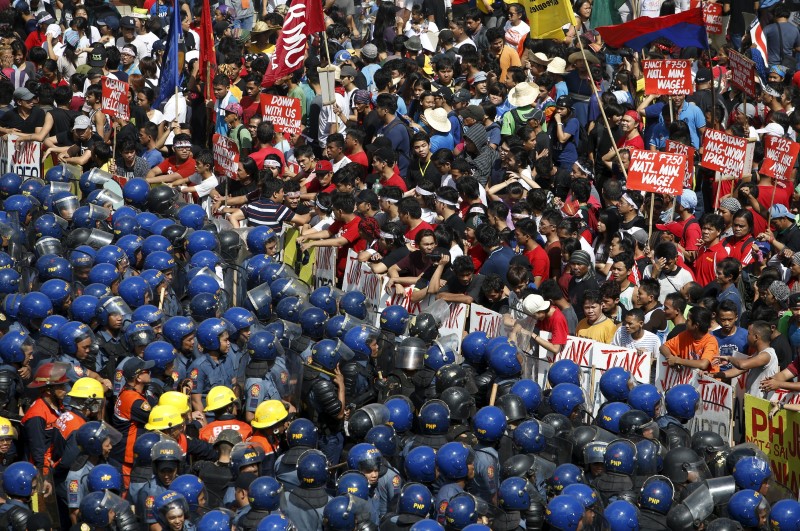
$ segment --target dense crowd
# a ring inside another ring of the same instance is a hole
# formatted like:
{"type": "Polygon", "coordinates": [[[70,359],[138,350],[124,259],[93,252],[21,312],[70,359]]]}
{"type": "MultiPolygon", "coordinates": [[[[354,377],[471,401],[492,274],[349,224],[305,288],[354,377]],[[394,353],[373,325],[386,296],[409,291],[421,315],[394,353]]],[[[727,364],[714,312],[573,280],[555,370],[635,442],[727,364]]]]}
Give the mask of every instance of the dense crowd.
{"type": "Polygon", "coordinates": [[[704,404],[696,384],[640,383],[623,367],[610,367],[588,385],[581,366],[561,356],[572,336],[637,351],[650,362],[744,386],[745,394],[774,400],[774,411],[800,409],[789,397],[800,390],[800,234],[795,167],[783,180],[760,173],[769,136],[797,140],[800,34],[789,4],[722,2],[723,38],[707,48],[680,47],[662,37],[639,49],[609,47],[595,28],[688,11],[688,2],[577,0],[559,38],[539,39],[527,3],[456,0],[324,2],[324,33],[309,35],[306,58],[296,70],[273,83],[267,71],[282,52],[281,29],[291,22],[285,0],[226,0],[224,4],[151,0],[124,8],[97,0],[18,0],[0,10],[0,164],[15,171],[0,174],[0,416],[0,530],[111,529],[118,531],[451,530],[800,530],[799,494],[776,482],[767,450],[746,442],[743,416],[723,436],[693,422],[704,404]],[[693,149],[679,196],[626,188],[632,150],[675,151],[675,145],[693,149]],[[701,166],[704,133],[712,128],[749,141],[752,164],[740,175],[722,175],[701,166]],[[647,95],[642,59],[689,59],[693,88],[691,95],[647,95]],[[444,334],[450,303],[477,304],[502,316],[501,333],[444,334]],[[378,305],[359,290],[341,291],[350,255],[363,272],[382,276],[389,304],[378,305]],[[728,60],[733,49],[757,63],[756,98],[735,88],[728,60]],[[129,83],[127,112],[109,112],[103,89],[107,78],[129,83]],[[298,99],[297,123],[274,121],[264,95],[298,99]],[[214,135],[230,138],[239,153],[235,177],[224,177],[214,135]],[[327,247],[336,262],[329,277],[307,275],[327,247]],[[754,17],[763,29],[766,58],[744,22],[754,17]],[[38,154],[27,164],[10,155],[15,146],[38,154]],[[178,77],[166,71],[180,58],[178,77]]]}

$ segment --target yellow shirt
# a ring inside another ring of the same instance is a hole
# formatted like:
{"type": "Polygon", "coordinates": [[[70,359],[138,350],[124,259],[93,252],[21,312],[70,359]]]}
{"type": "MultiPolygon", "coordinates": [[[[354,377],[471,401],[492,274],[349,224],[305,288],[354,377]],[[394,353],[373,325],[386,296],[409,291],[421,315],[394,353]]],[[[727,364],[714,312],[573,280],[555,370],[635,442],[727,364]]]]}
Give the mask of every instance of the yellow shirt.
{"type": "Polygon", "coordinates": [[[606,318],[592,325],[589,325],[587,319],[585,318],[578,323],[576,330],[576,336],[590,339],[604,343],[611,343],[617,330],[617,326],[613,320],[606,318]]]}

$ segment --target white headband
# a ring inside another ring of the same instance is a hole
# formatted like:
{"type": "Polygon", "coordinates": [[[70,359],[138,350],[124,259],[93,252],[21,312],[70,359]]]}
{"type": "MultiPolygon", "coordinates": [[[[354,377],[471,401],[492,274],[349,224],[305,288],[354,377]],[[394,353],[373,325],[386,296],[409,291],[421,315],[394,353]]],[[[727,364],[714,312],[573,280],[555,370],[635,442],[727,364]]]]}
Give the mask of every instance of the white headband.
{"type": "Polygon", "coordinates": [[[446,205],[455,207],[459,205],[442,197],[438,195],[436,195],[436,201],[440,202],[446,205]]]}
{"type": "Polygon", "coordinates": [[[415,192],[420,195],[425,196],[431,196],[435,195],[434,192],[431,192],[422,188],[418,186],[415,187],[415,192]]]}
{"type": "Polygon", "coordinates": [[[626,192],[622,197],[627,203],[635,209],[639,209],[635,203],[626,192]]]}
{"type": "Polygon", "coordinates": [[[392,234],[381,231],[380,233],[380,237],[384,239],[395,239],[395,238],[392,234]]]}
{"type": "Polygon", "coordinates": [[[380,199],[387,202],[392,203],[398,203],[398,200],[386,197],[381,197],[380,199]]]}

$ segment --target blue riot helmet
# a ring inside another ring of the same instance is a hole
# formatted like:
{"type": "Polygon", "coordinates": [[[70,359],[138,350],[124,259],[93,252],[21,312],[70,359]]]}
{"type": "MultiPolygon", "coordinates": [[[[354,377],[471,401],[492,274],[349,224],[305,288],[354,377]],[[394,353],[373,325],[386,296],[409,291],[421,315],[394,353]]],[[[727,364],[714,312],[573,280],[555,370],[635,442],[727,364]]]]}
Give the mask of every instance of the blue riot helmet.
{"type": "Polygon", "coordinates": [[[133,452],[134,454],[134,462],[136,466],[149,466],[152,464],[151,457],[151,451],[155,444],[161,441],[162,436],[160,433],[152,432],[147,432],[138,436],[134,444],[133,452]]]}
{"type": "Polygon", "coordinates": [[[20,321],[27,325],[35,324],[37,329],[39,322],[53,313],[53,305],[50,299],[42,292],[36,291],[24,295],[21,300],[17,314],[20,321]]]}
{"type": "Polygon", "coordinates": [[[637,446],[632,442],[625,439],[618,439],[608,444],[604,458],[604,462],[607,472],[631,476],[635,473],[637,460],[637,446]]]}
{"type": "Polygon", "coordinates": [[[199,252],[192,256],[189,262],[189,268],[208,268],[213,273],[215,269],[222,261],[221,257],[216,253],[212,251],[208,251],[204,250],[199,252]]]}
{"type": "Polygon", "coordinates": [[[318,308],[322,309],[330,318],[338,314],[338,302],[343,294],[340,290],[331,286],[323,286],[316,289],[309,295],[309,303],[318,308]]]}
{"type": "Polygon", "coordinates": [[[557,466],[551,478],[547,479],[548,489],[556,494],[560,494],[566,486],[578,483],[585,483],[585,479],[583,471],[575,465],[570,463],[567,463],[557,466]]]}
{"type": "Polygon", "coordinates": [[[222,289],[218,279],[209,270],[205,268],[189,279],[187,293],[190,298],[202,293],[207,293],[218,296],[222,289]]]}
{"type": "Polygon", "coordinates": [[[634,384],[630,372],[621,367],[611,367],[601,375],[599,384],[600,390],[604,397],[610,402],[623,402],[627,401],[630,390],[634,384]]]}
{"type": "Polygon", "coordinates": [[[662,398],[656,387],[651,384],[637,384],[634,388],[629,391],[628,400],[628,404],[634,409],[641,410],[648,414],[651,418],[655,418],[660,415],[660,403],[662,398]]]}
{"type": "Polygon", "coordinates": [[[418,420],[419,429],[421,433],[427,435],[442,435],[448,432],[450,425],[450,414],[448,406],[442,400],[429,400],[419,409],[418,420]]]}
{"type": "Polygon", "coordinates": [[[378,449],[383,456],[390,457],[394,456],[398,450],[398,443],[395,430],[392,426],[386,425],[376,425],[369,430],[364,438],[365,442],[372,444],[378,449]]]}
{"type": "Polygon", "coordinates": [[[356,359],[361,360],[367,360],[373,357],[377,354],[377,341],[380,336],[380,332],[377,328],[367,325],[361,325],[352,328],[346,332],[343,341],[356,355],[356,359]]]}
{"type": "Polygon", "coordinates": [[[58,334],[62,325],[68,322],[68,319],[60,315],[50,315],[43,320],[40,330],[42,336],[58,341],[58,334]]]}
{"type": "Polygon", "coordinates": [[[473,427],[476,438],[481,442],[492,444],[498,442],[504,434],[507,426],[505,413],[499,407],[493,406],[486,406],[477,411],[473,419],[473,427]]]}
{"type": "Polygon", "coordinates": [[[24,362],[27,356],[32,353],[34,346],[34,340],[26,333],[19,330],[9,331],[0,338],[0,356],[5,363],[10,364],[20,364],[24,362]]]}
{"type": "Polygon", "coordinates": [[[301,313],[311,307],[304,300],[298,297],[293,296],[281,299],[276,305],[275,309],[275,313],[277,317],[286,321],[299,324],[301,313]]]}
{"type": "Polygon", "coordinates": [[[121,493],[123,486],[123,481],[121,473],[113,466],[105,463],[100,463],[93,468],[87,476],[87,488],[89,492],[97,492],[107,490],[111,490],[117,494],[121,493]]]}
{"type": "Polygon", "coordinates": [[[323,339],[314,344],[311,351],[312,355],[312,361],[326,370],[331,371],[335,370],[342,358],[341,354],[343,345],[341,342],[327,339],[323,339]]]}
{"type": "Polygon", "coordinates": [[[577,531],[583,521],[585,509],[582,503],[576,497],[565,495],[558,495],[551,500],[548,504],[545,513],[545,520],[549,525],[551,529],[561,531],[577,531]]]}
{"type": "Polygon", "coordinates": [[[578,365],[573,360],[567,359],[562,359],[553,363],[548,371],[547,378],[551,386],[554,387],[561,383],[571,383],[576,385],[580,385],[580,370],[578,365]]]}
{"type": "Polygon", "coordinates": [[[346,332],[354,327],[365,323],[348,315],[337,315],[326,320],[324,338],[333,339],[343,339],[346,332]]]}
{"type": "Polygon", "coordinates": [[[327,483],[328,477],[328,462],[325,454],[318,450],[313,449],[305,452],[299,457],[297,464],[297,473],[301,487],[312,488],[322,487],[327,483]]]}
{"type": "Polygon", "coordinates": [[[489,366],[495,373],[498,377],[503,378],[518,376],[522,372],[522,367],[517,347],[512,344],[503,344],[494,349],[487,357],[489,366]]]}
{"type": "Polygon", "coordinates": [[[254,228],[249,231],[246,237],[246,243],[249,251],[252,255],[256,255],[265,253],[267,242],[274,239],[277,239],[278,235],[269,227],[262,225],[254,228]]]}
{"type": "Polygon", "coordinates": [[[2,310],[8,317],[13,318],[17,318],[19,309],[23,295],[18,293],[14,294],[9,294],[3,297],[3,301],[2,310]]]}
{"type": "MultiPolygon", "coordinates": [[[[174,222],[169,218],[163,218],[159,219],[152,224],[150,228],[153,235],[160,236],[166,238],[164,234],[166,230],[174,225],[174,222]]],[[[168,238],[167,239],[172,246],[172,241],[168,238]]],[[[172,247],[173,252],[175,247],[172,247]]],[[[163,246],[163,240],[161,244],[163,246]]]]}
{"type": "MultiPolygon", "coordinates": [[[[115,209],[112,215],[112,223],[118,219],[124,217],[132,217],[136,218],[140,211],[133,207],[125,205],[117,209],[115,209]]],[[[137,226],[139,222],[137,218],[137,226]]]]}
{"type": "Polygon", "coordinates": [[[162,328],[162,332],[165,338],[173,347],[179,351],[183,352],[183,342],[186,337],[196,333],[196,327],[195,323],[190,317],[180,316],[175,316],[168,319],[164,324],[162,328]]]}
{"type": "Polygon", "coordinates": [[[45,174],[45,180],[48,182],[59,182],[68,183],[72,175],[68,168],[64,164],[60,164],[49,169],[45,174]]]}
{"type": "Polygon", "coordinates": [[[154,269],[166,274],[172,273],[176,267],[176,263],[173,256],[169,253],[164,251],[154,251],[146,256],[144,259],[143,266],[144,269],[154,269]]]}
{"type": "Polygon", "coordinates": [[[110,264],[116,267],[121,267],[123,269],[129,265],[127,254],[122,248],[117,245],[105,245],[96,251],[94,263],[97,264],[110,264]]]}
{"type": "Polygon", "coordinates": [[[156,496],[153,505],[153,514],[157,522],[165,529],[171,528],[166,516],[174,511],[178,511],[182,513],[187,522],[190,518],[190,508],[185,496],[171,485],[169,489],[156,496]]]}
{"type": "Polygon", "coordinates": [[[47,213],[40,216],[33,222],[34,235],[37,240],[46,237],[50,237],[58,239],[62,239],[64,235],[64,227],[59,222],[54,214],[47,213]]]}
{"type": "Polygon", "coordinates": [[[11,268],[15,266],[16,260],[11,258],[11,257],[7,252],[0,251],[0,269],[11,268]]]}
{"type": "Polygon", "coordinates": [[[265,454],[264,450],[260,444],[249,442],[242,442],[235,444],[231,451],[230,467],[233,474],[234,480],[238,477],[243,467],[248,467],[252,465],[258,465],[258,475],[260,475],[261,465],[265,458],[265,454]]]}
{"type": "Polygon", "coordinates": [[[96,313],[99,303],[99,299],[91,295],[82,295],[75,298],[70,307],[70,316],[75,320],[85,324],[90,325],[96,317],[96,313]]]}
{"type": "Polygon", "coordinates": [[[515,444],[522,452],[527,454],[534,453],[538,453],[542,451],[546,448],[546,437],[542,432],[540,424],[538,420],[532,419],[521,422],[513,432],[513,439],[515,444]]]}
{"type": "Polygon", "coordinates": [[[409,482],[417,482],[429,484],[433,483],[436,479],[436,451],[428,446],[419,446],[411,450],[407,455],[404,464],[406,475],[409,482]]]}
{"type": "Polygon", "coordinates": [[[162,325],[164,321],[164,312],[155,306],[150,304],[146,305],[143,305],[135,309],[132,314],[132,321],[142,321],[155,328],[162,325]]]}
{"type": "Polygon", "coordinates": [[[252,334],[247,343],[247,352],[252,360],[265,361],[271,362],[275,360],[279,355],[283,354],[284,350],[278,339],[272,333],[265,331],[252,334]]]}
{"type": "Polygon", "coordinates": [[[296,531],[297,529],[292,522],[283,515],[278,513],[269,515],[262,519],[259,523],[256,531],[296,531]]]}
{"type": "Polygon", "coordinates": [[[42,189],[45,185],[41,179],[33,178],[27,178],[21,185],[18,194],[29,196],[36,196],[37,192],[42,189]]]}
{"type": "Polygon", "coordinates": [[[10,196],[3,201],[3,208],[5,212],[17,212],[20,225],[26,225],[28,221],[28,216],[32,214],[33,208],[39,203],[34,197],[17,194],[10,196]]]}
{"type": "Polygon", "coordinates": [[[33,480],[37,478],[38,472],[34,465],[26,461],[11,463],[2,473],[2,479],[5,492],[10,495],[21,498],[30,498],[33,493],[33,480]]]}
{"type": "Polygon", "coordinates": [[[384,403],[389,411],[389,419],[388,424],[394,428],[397,433],[405,433],[412,428],[415,413],[413,404],[410,399],[402,395],[398,395],[388,398],[384,403]]]}
{"type": "Polygon", "coordinates": [[[746,489],[734,493],[731,497],[728,503],[728,511],[730,518],[736,521],[746,528],[762,528],[767,522],[767,516],[771,510],[770,505],[766,498],[760,493],[751,489],[746,489]]]}
{"type": "Polygon", "coordinates": [[[112,288],[115,283],[121,281],[122,275],[117,268],[117,267],[110,264],[98,264],[93,266],[89,273],[88,277],[89,283],[100,283],[112,288]]]}
{"type": "Polygon", "coordinates": [[[205,230],[198,230],[187,236],[186,249],[190,256],[193,255],[202,250],[210,250],[215,252],[219,252],[219,243],[216,237],[212,232],[205,230]]]}
{"type": "Polygon", "coordinates": [[[295,278],[287,278],[283,277],[277,279],[270,283],[270,291],[271,289],[273,299],[277,302],[279,302],[284,299],[293,297],[307,300],[310,293],[310,287],[299,279],[295,278]]]}
{"type": "Polygon", "coordinates": [[[359,443],[352,447],[348,455],[347,462],[350,469],[359,471],[365,473],[379,469],[382,461],[382,457],[380,452],[374,445],[367,443],[359,443]]]}
{"type": "MultiPolygon", "coordinates": [[[[123,250],[128,259],[129,263],[137,267],[143,256],[141,251],[144,240],[142,237],[134,234],[127,234],[122,236],[121,236],[117,242],[117,246],[123,250]]],[[[122,218],[123,221],[132,218],[122,218]]]]}
{"type": "Polygon", "coordinates": [[[464,358],[470,365],[477,366],[482,366],[485,362],[486,349],[489,339],[485,332],[479,331],[475,331],[467,335],[462,342],[461,353],[464,358]]]}
{"type": "Polygon", "coordinates": [[[109,317],[112,315],[120,315],[122,319],[123,323],[130,321],[132,313],[132,311],[125,301],[120,296],[113,296],[109,297],[100,298],[96,311],[98,319],[101,326],[105,326],[109,324],[109,317]]]}
{"type": "Polygon", "coordinates": [[[147,281],[138,276],[131,276],[133,277],[124,278],[120,283],[118,290],[119,296],[132,308],[136,308],[150,303],[152,296],[151,288],[147,281]]]}
{"type": "Polygon", "coordinates": [[[624,500],[617,500],[610,503],[602,513],[609,527],[609,531],[639,531],[639,511],[637,507],[628,501],[624,500]]]}
{"type": "Polygon", "coordinates": [[[150,229],[152,226],[159,218],[157,215],[151,212],[145,211],[146,212],[137,213],[136,217],[138,224],[139,222],[140,230],[139,234],[143,239],[152,234],[150,229]]]}
{"type": "Polygon", "coordinates": [[[123,508],[125,503],[119,497],[108,491],[101,491],[97,492],[92,492],[84,496],[80,503],[80,522],[99,529],[105,529],[110,527],[113,521],[115,507],[123,508]],[[121,501],[117,504],[113,504],[108,501],[111,495],[121,501]]]}
{"type": "Polygon", "coordinates": [[[409,529],[409,531],[444,531],[444,527],[435,520],[431,519],[425,519],[417,522],[412,525],[409,529]]]}
{"type": "Polygon", "coordinates": [[[231,341],[237,342],[242,332],[249,332],[251,327],[256,323],[256,319],[252,312],[242,307],[231,307],[223,314],[223,318],[230,322],[233,330],[230,335],[231,341]]]}
{"type": "Polygon", "coordinates": [[[531,497],[528,491],[528,481],[520,477],[511,477],[502,481],[498,490],[498,502],[501,508],[507,511],[525,511],[529,509],[531,502],[531,497]]]}
{"type": "Polygon", "coordinates": [[[351,531],[355,529],[356,523],[356,511],[352,499],[348,496],[337,496],[330,500],[325,506],[323,510],[322,527],[323,531],[351,531]]]}
{"type": "Polygon", "coordinates": [[[276,511],[280,509],[281,497],[283,493],[283,485],[273,477],[263,476],[255,479],[250,485],[248,492],[250,506],[255,510],[276,511]]]}
{"type": "MultiPolygon", "coordinates": [[[[314,340],[321,340],[324,335],[325,322],[327,321],[327,316],[323,310],[317,307],[307,307],[299,314],[299,323],[302,329],[303,335],[307,336],[314,340]]],[[[284,299],[281,303],[290,299],[284,299]]]]}
{"type": "Polygon", "coordinates": [[[211,318],[203,321],[198,325],[196,335],[199,346],[205,351],[220,351],[222,345],[221,336],[228,332],[229,324],[226,320],[218,318],[211,318]]]}
{"type": "Polygon", "coordinates": [[[147,198],[149,190],[149,185],[145,179],[141,178],[134,178],[127,181],[123,187],[123,198],[126,204],[133,205],[138,208],[146,208],[147,198]]]}
{"type": "Polygon", "coordinates": [[[10,173],[6,173],[0,176],[0,198],[5,199],[10,196],[20,194],[23,180],[18,174],[11,172],[10,173]]]}
{"type": "Polygon", "coordinates": [[[81,245],[69,252],[69,261],[75,275],[80,279],[88,279],[88,274],[94,264],[96,252],[93,248],[87,245],[81,245]]]}
{"type": "Polygon", "coordinates": [[[667,514],[672,505],[674,496],[674,488],[672,482],[666,477],[661,475],[657,475],[649,478],[645,481],[640,492],[639,499],[639,505],[642,510],[649,510],[663,515],[667,514]]]}
{"type": "Polygon", "coordinates": [[[79,343],[83,343],[87,340],[91,340],[90,348],[95,351],[97,350],[97,343],[93,332],[86,324],[75,321],[71,321],[61,326],[59,333],[59,347],[64,354],[74,357],[77,352],[79,343]]]}
{"type": "Polygon", "coordinates": [[[656,440],[642,439],[636,442],[637,453],[636,466],[636,476],[649,476],[655,474],[660,473],[663,467],[663,459],[666,452],[662,445],[656,440]]]}
{"type": "Polygon", "coordinates": [[[364,500],[369,500],[369,483],[366,477],[360,472],[351,470],[341,475],[337,481],[336,486],[336,495],[351,495],[364,500]]]}
{"type": "MultiPolygon", "coordinates": [[[[45,282],[38,289],[48,297],[53,305],[54,310],[58,311],[62,311],[69,301],[72,294],[72,285],[64,280],[58,279],[52,279],[45,282]]],[[[3,270],[0,270],[0,281],[2,278],[2,274],[3,270]]]]}
{"type": "Polygon", "coordinates": [[[260,271],[269,264],[275,263],[273,259],[263,254],[258,254],[247,259],[244,265],[247,281],[247,286],[251,289],[260,284],[264,283],[264,281],[260,281],[260,271]]]}
{"type": "Polygon", "coordinates": [[[451,364],[455,362],[455,354],[453,350],[446,345],[439,342],[434,342],[426,351],[423,360],[424,366],[434,371],[438,370],[443,366],[451,364]]]}
{"type": "Polygon", "coordinates": [[[462,492],[450,498],[445,511],[445,521],[448,528],[457,529],[463,529],[471,524],[477,523],[478,517],[486,511],[485,503],[481,503],[475,496],[466,492],[462,492]]]}
{"type": "Polygon", "coordinates": [[[533,415],[540,405],[542,398],[542,391],[538,383],[530,379],[521,379],[512,386],[510,390],[510,393],[520,397],[524,403],[529,415],[533,415]]]}
{"type": "Polygon", "coordinates": [[[266,282],[270,284],[280,278],[297,278],[296,273],[285,265],[271,260],[271,261],[257,271],[259,283],[266,282]]]}
{"type": "Polygon", "coordinates": [[[568,485],[562,490],[562,494],[574,497],[580,501],[586,509],[597,509],[597,513],[602,507],[601,500],[596,490],[591,486],[581,483],[573,483],[575,484],[568,485]]]}
{"type": "MultiPolygon", "coordinates": [[[[167,238],[158,234],[154,234],[145,238],[142,247],[142,252],[145,258],[155,252],[161,252],[172,253],[173,249],[172,245],[167,238]]],[[[153,226],[157,223],[156,221],[153,226]]]]}
{"type": "Polygon", "coordinates": [[[442,446],[436,454],[436,465],[440,473],[446,480],[455,481],[465,479],[469,479],[469,466],[474,460],[474,454],[471,448],[461,442],[450,442],[442,446]]]}
{"type": "Polygon", "coordinates": [[[36,262],[36,268],[38,273],[38,277],[41,282],[55,278],[64,280],[70,283],[73,279],[73,274],[71,266],[68,260],[62,257],[53,255],[46,255],[40,257],[36,262]]]}
{"type": "Polygon", "coordinates": [[[584,405],[584,397],[582,389],[577,385],[570,383],[560,383],[553,388],[549,399],[551,408],[554,412],[565,416],[569,418],[584,405]]]}
{"type": "Polygon", "coordinates": [[[171,344],[165,341],[155,341],[145,346],[143,357],[144,361],[153,361],[155,366],[161,373],[165,373],[169,367],[171,367],[176,357],[176,351],[171,344]]]}
{"type": "MultiPolygon", "coordinates": [[[[126,346],[131,350],[135,352],[137,347],[145,348],[155,341],[155,333],[150,325],[141,321],[134,321],[125,328],[124,337],[126,346]]],[[[171,349],[173,347],[167,343],[171,349]]]]}
{"type": "Polygon", "coordinates": [[[233,526],[235,516],[233,512],[227,509],[216,509],[207,513],[197,522],[196,527],[197,531],[229,531],[233,526]]]}
{"type": "Polygon", "coordinates": [[[664,399],[667,414],[676,418],[682,422],[686,422],[692,419],[701,403],[699,392],[692,385],[686,384],[681,384],[671,388],[666,391],[664,399]]]}
{"type": "Polygon", "coordinates": [[[797,531],[800,527],[800,502],[792,499],[785,499],[777,502],[772,506],[769,518],[773,530],[778,531],[797,531]]]}
{"type": "Polygon", "coordinates": [[[7,294],[16,293],[19,291],[19,287],[21,276],[15,269],[5,268],[0,270],[0,294],[7,294]]]}
{"type": "Polygon", "coordinates": [[[56,256],[62,258],[64,254],[62,242],[58,239],[53,237],[43,237],[35,242],[34,247],[34,251],[38,257],[56,256]]]}
{"type": "Polygon", "coordinates": [[[736,485],[740,489],[750,489],[759,491],[764,483],[770,479],[772,475],[769,462],[760,457],[752,456],[746,456],[739,460],[735,465],[733,471],[733,475],[736,485]]]}
{"type": "Polygon", "coordinates": [[[312,448],[316,448],[318,440],[318,430],[315,424],[307,419],[299,418],[292,421],[286,431],[286,436],[289,447],[304,446],[312,448]]]}
{"type": "Polygon", "coordinates": [[[617,435],[620,433],[620,420],[623,414],[631,410],[631,407],[627,404],[620,402],[608,402],[602,406],[598,414],[596,421],[597,426],[617,435]]]}
{"type": "Polygon", "coordinates": [[[403,306],[397,305],[389,305],[381,312],[380,319],[380,325],[382,329],[396,335],[405,335],[411,317],[408,311],[403,306]]]}
{"type": "Polygon", "coordinates": [[[406,483],[401,489],[398,501],[398,513],[418,516],[424,518],[433,515],[434,509],[434,499],[428,487],[420,483],[413,482],[411,483],[406,483]]]}
{"type": "Polygon", "coordinates": [[[632,437],[644,437],[655,440],[659,439],[660,430],[656,422],[649,417],[646,413],[640,410],[632,409],[623,413],[618,422],[619,434],[627,438],[632,437]]]}
{"type": "Polygon", "coordinates": [[[123,439],[121,433],[106,423],[97,421],[89,421],[82,425],[76,432],[76,442],[82,453],[89,455],[103,456],[107,457],[111,450],[111,446],[106,446],[107,441],[113,446],[123,439]]]}
{"type": "Polygon", "coordinates": [[[186,204],[179,209],[178,218],[179,223],[185,227],[195,230],[202,230],[207,218],[205,209],[200,204],[186,204]]]}
{"type": "Polygon", "coordinates": [[[341,312],[362,320],[367,319],[367,300],[365,295],[358,291],[351,291],[344,294],[339,301],[339,305],[341,312]]]}
{"type": "Polygon", "coordinates": [[[216,318],[221,316],[219,312],[219,298],[215,295],[207,293],[201,293],[192,298],[189,305],[190,316],[197,321],[202,321],[209,318],[216,318]]]}

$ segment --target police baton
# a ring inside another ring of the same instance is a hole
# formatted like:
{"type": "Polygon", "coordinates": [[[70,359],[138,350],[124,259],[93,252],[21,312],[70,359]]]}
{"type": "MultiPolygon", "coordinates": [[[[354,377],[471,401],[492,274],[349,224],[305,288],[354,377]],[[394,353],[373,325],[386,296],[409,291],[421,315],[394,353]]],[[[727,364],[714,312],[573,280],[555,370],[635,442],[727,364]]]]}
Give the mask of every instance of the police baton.
{"type": "Polygon", "coordinates": [[[496,398],[498,389],[498,384],[494,383],[492,386],[491,391],[489,402],[489,405],[493,406],[495,403],[496,398]]]}
{"type": "Polygon", "coordinates": [[[337,374],[328,371],[319,367],[314,366],[308,363],[303,363],[304,366],[313,370],[317,371],[335,378],[337,374]]]}

